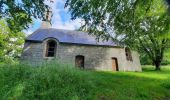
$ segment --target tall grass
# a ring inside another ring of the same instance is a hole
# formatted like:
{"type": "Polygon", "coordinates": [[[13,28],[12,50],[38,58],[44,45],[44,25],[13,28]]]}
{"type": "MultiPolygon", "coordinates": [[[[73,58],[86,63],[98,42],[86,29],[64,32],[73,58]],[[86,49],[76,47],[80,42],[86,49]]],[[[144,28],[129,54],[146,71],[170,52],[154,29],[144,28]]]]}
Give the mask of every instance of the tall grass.
{"type": "Polygon", "coordinates": [[[140,73],[130,72],[102,72],[88,71],[76,69],[73,66],[61,64],[57,62],[51,62],[38,67],[34,66],[31,66],[23,64],[9,65],[8,64],[0,65],[0,100],[31,100],[29,99],[36,100],[34,99],[41,100],[170,100],[170,68],[163,68],[161,72],[150,71],[150,68],[144,68],[144,72],[140,73]]]}
{"type": "Polygon", "coordinates": [[[56,62],[55,63],[53,62],[54,63],[49,63],[40,67],[33,67],[26,65],[22,64],[16,65],[9,65],[1,66],[0,69],[0,85],[1,89],[0,90],[0,94],[1,100],[4,99],[22,99],[20,100],[27,99],[42,99],[47,100],[58,99],[62,100],[67,99],[71,100],[71,99],[75,100],[76,99],[81,99],[85,98],[90,99],[90,95],[88,98],[87,94],[91,91],[88,91],[93,85],[88,78],[88,77],[90,73],[78,70],[66,65],[60,64],[56,62]]]}

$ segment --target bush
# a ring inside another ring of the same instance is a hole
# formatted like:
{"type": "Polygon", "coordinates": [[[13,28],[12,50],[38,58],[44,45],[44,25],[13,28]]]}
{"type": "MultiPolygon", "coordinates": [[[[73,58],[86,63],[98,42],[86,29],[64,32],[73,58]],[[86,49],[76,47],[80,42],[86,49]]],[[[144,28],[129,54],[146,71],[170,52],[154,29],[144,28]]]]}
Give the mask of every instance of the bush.
{"type": "Polygon", "coordinates": [[[161,65],[170,65],[170,60],[169,59],[167,60],[163,60],[161,63],[161,65]]]}
{"type": "Polygon", "coordinates": [[[152,61],[150,60],[148,56],[144,55],[141,55],[140,57],[140,61],[142,65],[152,65],[152,61]]]}

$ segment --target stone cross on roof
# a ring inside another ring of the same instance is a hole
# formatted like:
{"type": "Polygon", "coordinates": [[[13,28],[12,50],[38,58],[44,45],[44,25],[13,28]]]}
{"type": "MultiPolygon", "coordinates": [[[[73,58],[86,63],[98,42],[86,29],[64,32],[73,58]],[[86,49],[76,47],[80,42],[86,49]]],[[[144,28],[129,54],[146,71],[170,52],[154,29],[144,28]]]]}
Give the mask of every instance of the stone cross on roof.
{"type": "MultiPolygon", "coordinates": [[[[53,16],[52,12],[52,8],[50,7],[47,9],[46,10],[44,16],[43,21],[41,25],[41,28],[50,28],[51,26],[52,14],[53,16]]],[[[50,4],[48,5],[53,5],[51,4],[55,2],[52,0],[47,0],[51,2],[49,2],[50,4]]]]}

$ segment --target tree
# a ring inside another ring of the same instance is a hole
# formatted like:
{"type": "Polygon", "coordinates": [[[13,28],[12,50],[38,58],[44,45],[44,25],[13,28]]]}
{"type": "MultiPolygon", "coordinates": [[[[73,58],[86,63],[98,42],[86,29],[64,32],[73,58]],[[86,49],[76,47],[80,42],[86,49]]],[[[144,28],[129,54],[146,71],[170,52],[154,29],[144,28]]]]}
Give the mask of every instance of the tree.
{"type": "Polygon", "coordinates": [[[10,29],[7,25],[7,24],[4,20],[0,20],[0,62],[5,62],[10,63],[18,58],[21,54],[22,48],[23,42],[24,44],[25,34],[23,32],[19,32],[15,33],[12,31],[10,29]]]}
{"type": "Polygon", "coordinates": [[[86,31],[87,31],[93,35],[96,35],[99,40],[101,38],[105,40],[111,39],[112,40],[116,40],[116,39],[120,41],[131,48],[140,51],[144,51],[149,57],[152,61],[155,66],[155,70],[160,70],[160,64],[163,58],[164,52],[167,47],[169,40],[168,38],[164,37],[159,37],[163,35],[168,35],[170,31],[170,17],[167,12],[167,10],[168,6],[161,0],[67,0],[65,6],[66,7],[68,7],[71,14],[73,20],[77,18],[80,18],[84,20],[84,25],[79,29],[86,31]]]}
{"type": "Polygon", "coordinates": [[[5,19],[8,24],[8,28],[9,26],[11,30],[20,31],[28,27],[28,25],[32,22],[32,18],[35,18],[44,19],[44,11],[49,8],[45,3],[44,5],[44,1],[46,0],[0,0],[0,19],[5,19]]]}
{"type": "Polygon", "coordinates": [[[52,2],[52,0],[0,0],[0,61],[3,61],[7,59],[7,61],[10,60],[14,60],[12,59],[17,58],[20,56],[22,49],[22,44],[23,46],[25,36],[23,32],[20,32],[24,29],[28,28],[29,24],[32,23],[32,19],[34,18],[38,19],[45,20],[44,12],[49,9],[49,6],[45,4],[45,1],[49,1],[52,2]]]}

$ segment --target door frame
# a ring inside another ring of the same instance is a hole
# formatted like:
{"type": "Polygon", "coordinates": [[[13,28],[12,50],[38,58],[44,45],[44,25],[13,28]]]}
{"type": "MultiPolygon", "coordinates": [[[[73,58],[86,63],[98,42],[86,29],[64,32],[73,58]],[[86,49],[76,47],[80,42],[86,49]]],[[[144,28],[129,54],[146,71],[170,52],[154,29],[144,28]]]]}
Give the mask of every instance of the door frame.
{"type": "MultiPolygon", "coordinates": [[[[116,57],[112,57],[111,59],[113,60],[113,58],[116,62],[116,70],[114,71],[119,71],[118,61],[116,57]]],[[[113,66],[112,67],[113,69],[113,66]]]]}
{"type": "Polygon", "coordinates": [[[75,66],[79,68],[84,69],[85,65],[84,67],[85,61],[85,57],[82,55],[79,55],[75,56],[75,65],[75,66]],[[77,63],[77,58],[81,58],[83,60],[82,65],[84,66],[78,66],[76,65],[77,63]]]}

